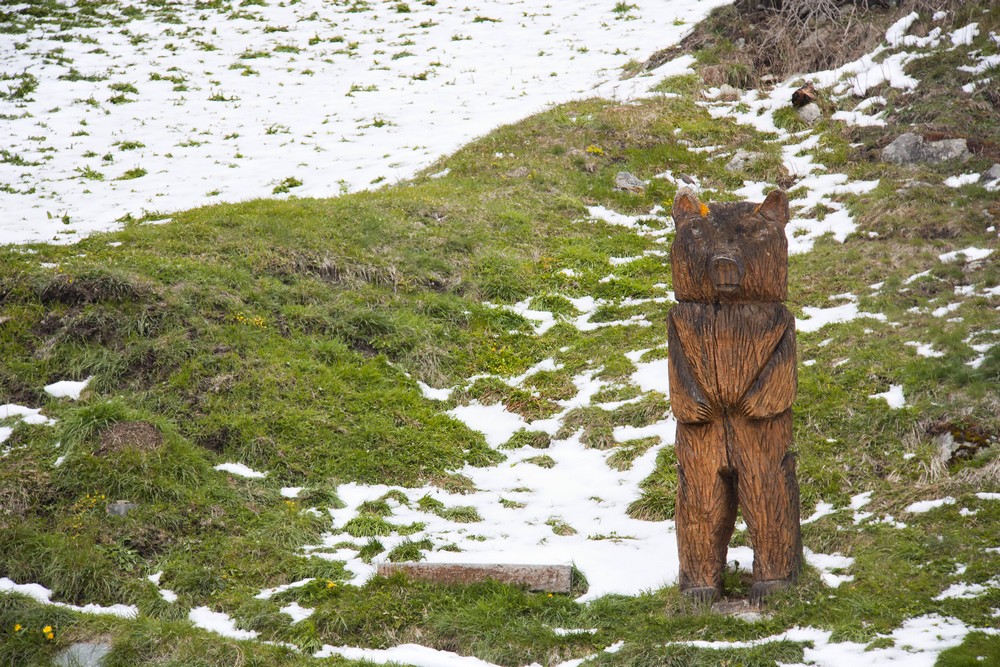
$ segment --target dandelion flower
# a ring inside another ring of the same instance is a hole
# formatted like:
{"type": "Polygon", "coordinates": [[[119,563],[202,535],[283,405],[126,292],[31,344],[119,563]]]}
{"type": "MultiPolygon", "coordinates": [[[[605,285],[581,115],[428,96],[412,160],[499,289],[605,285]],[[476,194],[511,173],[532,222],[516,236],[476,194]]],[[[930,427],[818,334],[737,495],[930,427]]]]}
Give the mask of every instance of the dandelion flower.
{"type": "Polygon", "coordinates": [[[47,634],[52,632],[52,627],[48,625],[43,628],[42,632],[47,634]]]}
{"type": "Polygon", "coordinates": [[[54,633],[50,632],[49,632],[45,635],[47,639],[52,640],[54,639],[54,633]]]}
{"type": "Polygon", "coordinates": [[[21,624],[17,623],[19,624],[15,624],[13,629],[15,633],[16,632],[19,632],[22,628],[21,624]]]}

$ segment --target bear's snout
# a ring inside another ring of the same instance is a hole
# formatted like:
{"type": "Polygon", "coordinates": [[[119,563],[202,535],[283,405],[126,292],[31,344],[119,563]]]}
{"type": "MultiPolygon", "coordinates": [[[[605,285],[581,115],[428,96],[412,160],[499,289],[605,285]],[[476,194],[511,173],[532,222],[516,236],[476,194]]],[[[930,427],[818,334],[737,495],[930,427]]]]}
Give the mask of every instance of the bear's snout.
{"type": "Polygon", "coordinates": [[[735,292],[741,287],[744,271],[741,263],[738,259],[731,256],[726,256],[718,255],[712,258],[710,265],[710,275],[713,283],[717,291],[722,292],[735,292]]]}

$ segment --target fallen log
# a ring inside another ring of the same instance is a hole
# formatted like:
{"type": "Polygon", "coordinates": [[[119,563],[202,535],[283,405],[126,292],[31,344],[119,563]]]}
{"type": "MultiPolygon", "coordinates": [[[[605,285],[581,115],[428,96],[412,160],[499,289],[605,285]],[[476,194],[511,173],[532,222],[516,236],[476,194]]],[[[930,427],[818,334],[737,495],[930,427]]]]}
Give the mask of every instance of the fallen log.
{"type": "Polygon", "coordinates": [[[570,593],[572,578],[572,567],[568,565],[549,565],[441,563],[404,562],[392,563],[384,562],[377,564],[377,575],[388,576],[400,572],[412,578],[444,584],[468,584],[491,580],[514,585],[524,586],[531,591],[543,591],[557,593],[570,593]]]}

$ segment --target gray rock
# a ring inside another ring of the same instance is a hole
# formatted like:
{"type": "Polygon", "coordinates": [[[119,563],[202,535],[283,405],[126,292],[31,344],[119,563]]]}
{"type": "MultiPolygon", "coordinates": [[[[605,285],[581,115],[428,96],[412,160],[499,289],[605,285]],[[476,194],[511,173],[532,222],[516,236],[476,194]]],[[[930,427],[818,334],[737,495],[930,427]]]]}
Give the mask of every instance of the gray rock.
{"type": "Polygon", "coordinates": [[[732,172],[738,172],[743,171],[754,162],[761,157],[761,154],[743,150],[737,150],[729,162],[725,166],[726,170],[732,172]]]}
{"type": "Polygon", "coordinates": [[[881,155],[883,161],[891,162],[897,164],[910,164],[918,161],[924,141],[922,137],[916,134],[907,132],[899,136],[884,148],[881,155]]]}
{"type": "Polygon", "coordinates": [[[138,503],[133,503],[128,501],[120,500],[107,505],[106,510],[109,515],[125,517],[128,513],[128,512],[139,507],[138,503]]]}
{"type": "Polygon", "coordinates": [[[974,441],[965,440],[960,433],[958,438],[951,431],[946,431],[935,436],[934,441],[938,448],[937,460],[945,465],[958,461],[973,459],[981,450],[991,447],[998,440],[994,437],[970,438],[974,441]]]}
{"type": "Polygon", "coordinates": [[[913,133],[903,133],[882,150],[882,160],[902,165],[913,164],[918,162],[933,163],[938,163],[956,159],[964,160],[971,156],[965,139],[952,139],[928,142],[921,136],[913,133]]]}
{"type": "Polygon", "coordinates": [[[965,139],[950,139],[925,143],[922,157],[924,162],[935,163],[944,162],[952,160],[967,160],[971,155],[965,139]]]}
{"type": "Polygon", "coordinates": [[[628,172],[618,172],[615,178],[615,189],[637,193],[641,193],[645,191],[646,187],[642,181],[628,172]]]}
{"type": "Polygon", "coordinates": [[[720,93],[719,97],[723,99],[734,99],[739,98],[741,94],[740,90],[728,84],[724,84],[719,87],[720,93]]]}
{"type": "Polygon", "coordinates": [[[53,663],[58,667],[103,667],[105,657],[110,653],[112,648],[110,644],[103,642],[79,642],[73,644],[56,656],[53,663]]]}
{"type": "Polygon", "coordinates": [[[800,119],[808,125],[813,125],[822,118],[822,113],[819,106],[815,103],[810,103],[798,109],[797,113],[800,119]]]}
{"type": "Polygon", "coordinates": [[[983,173],[980,179],[981,182],[988,182],[993,181],[1000,180],[1000,163],[994,163],[990,169],[983,173]]]}

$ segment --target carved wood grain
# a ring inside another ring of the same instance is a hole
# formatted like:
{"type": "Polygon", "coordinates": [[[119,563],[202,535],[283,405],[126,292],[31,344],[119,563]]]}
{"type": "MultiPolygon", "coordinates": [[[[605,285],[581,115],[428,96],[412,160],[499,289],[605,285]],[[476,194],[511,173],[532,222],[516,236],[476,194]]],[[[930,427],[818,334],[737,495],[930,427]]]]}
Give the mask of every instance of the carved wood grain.
{"type": "Polygon", "coordinates": [[[673,212],[678,231],[670,254],[677,303],[667,317],[671,408],[679,423],[675,447],[678,459],[678,489],[676,516],[681,589],[700,596],[722,593],[722,573],[738,507],[742,510],[754,550],[754,596],[761,597],[779,585],[795,581],[801,565],[799,497],[792,446],[792,406],[797,386],[794,318],[783,304],[787,289],[787,243],[783,229],[788,220],[787,198],[782,191],[771,192],[762,204],[738,203],[704,206],[691,191],[681,189],[675,199],[673,212]]]}

